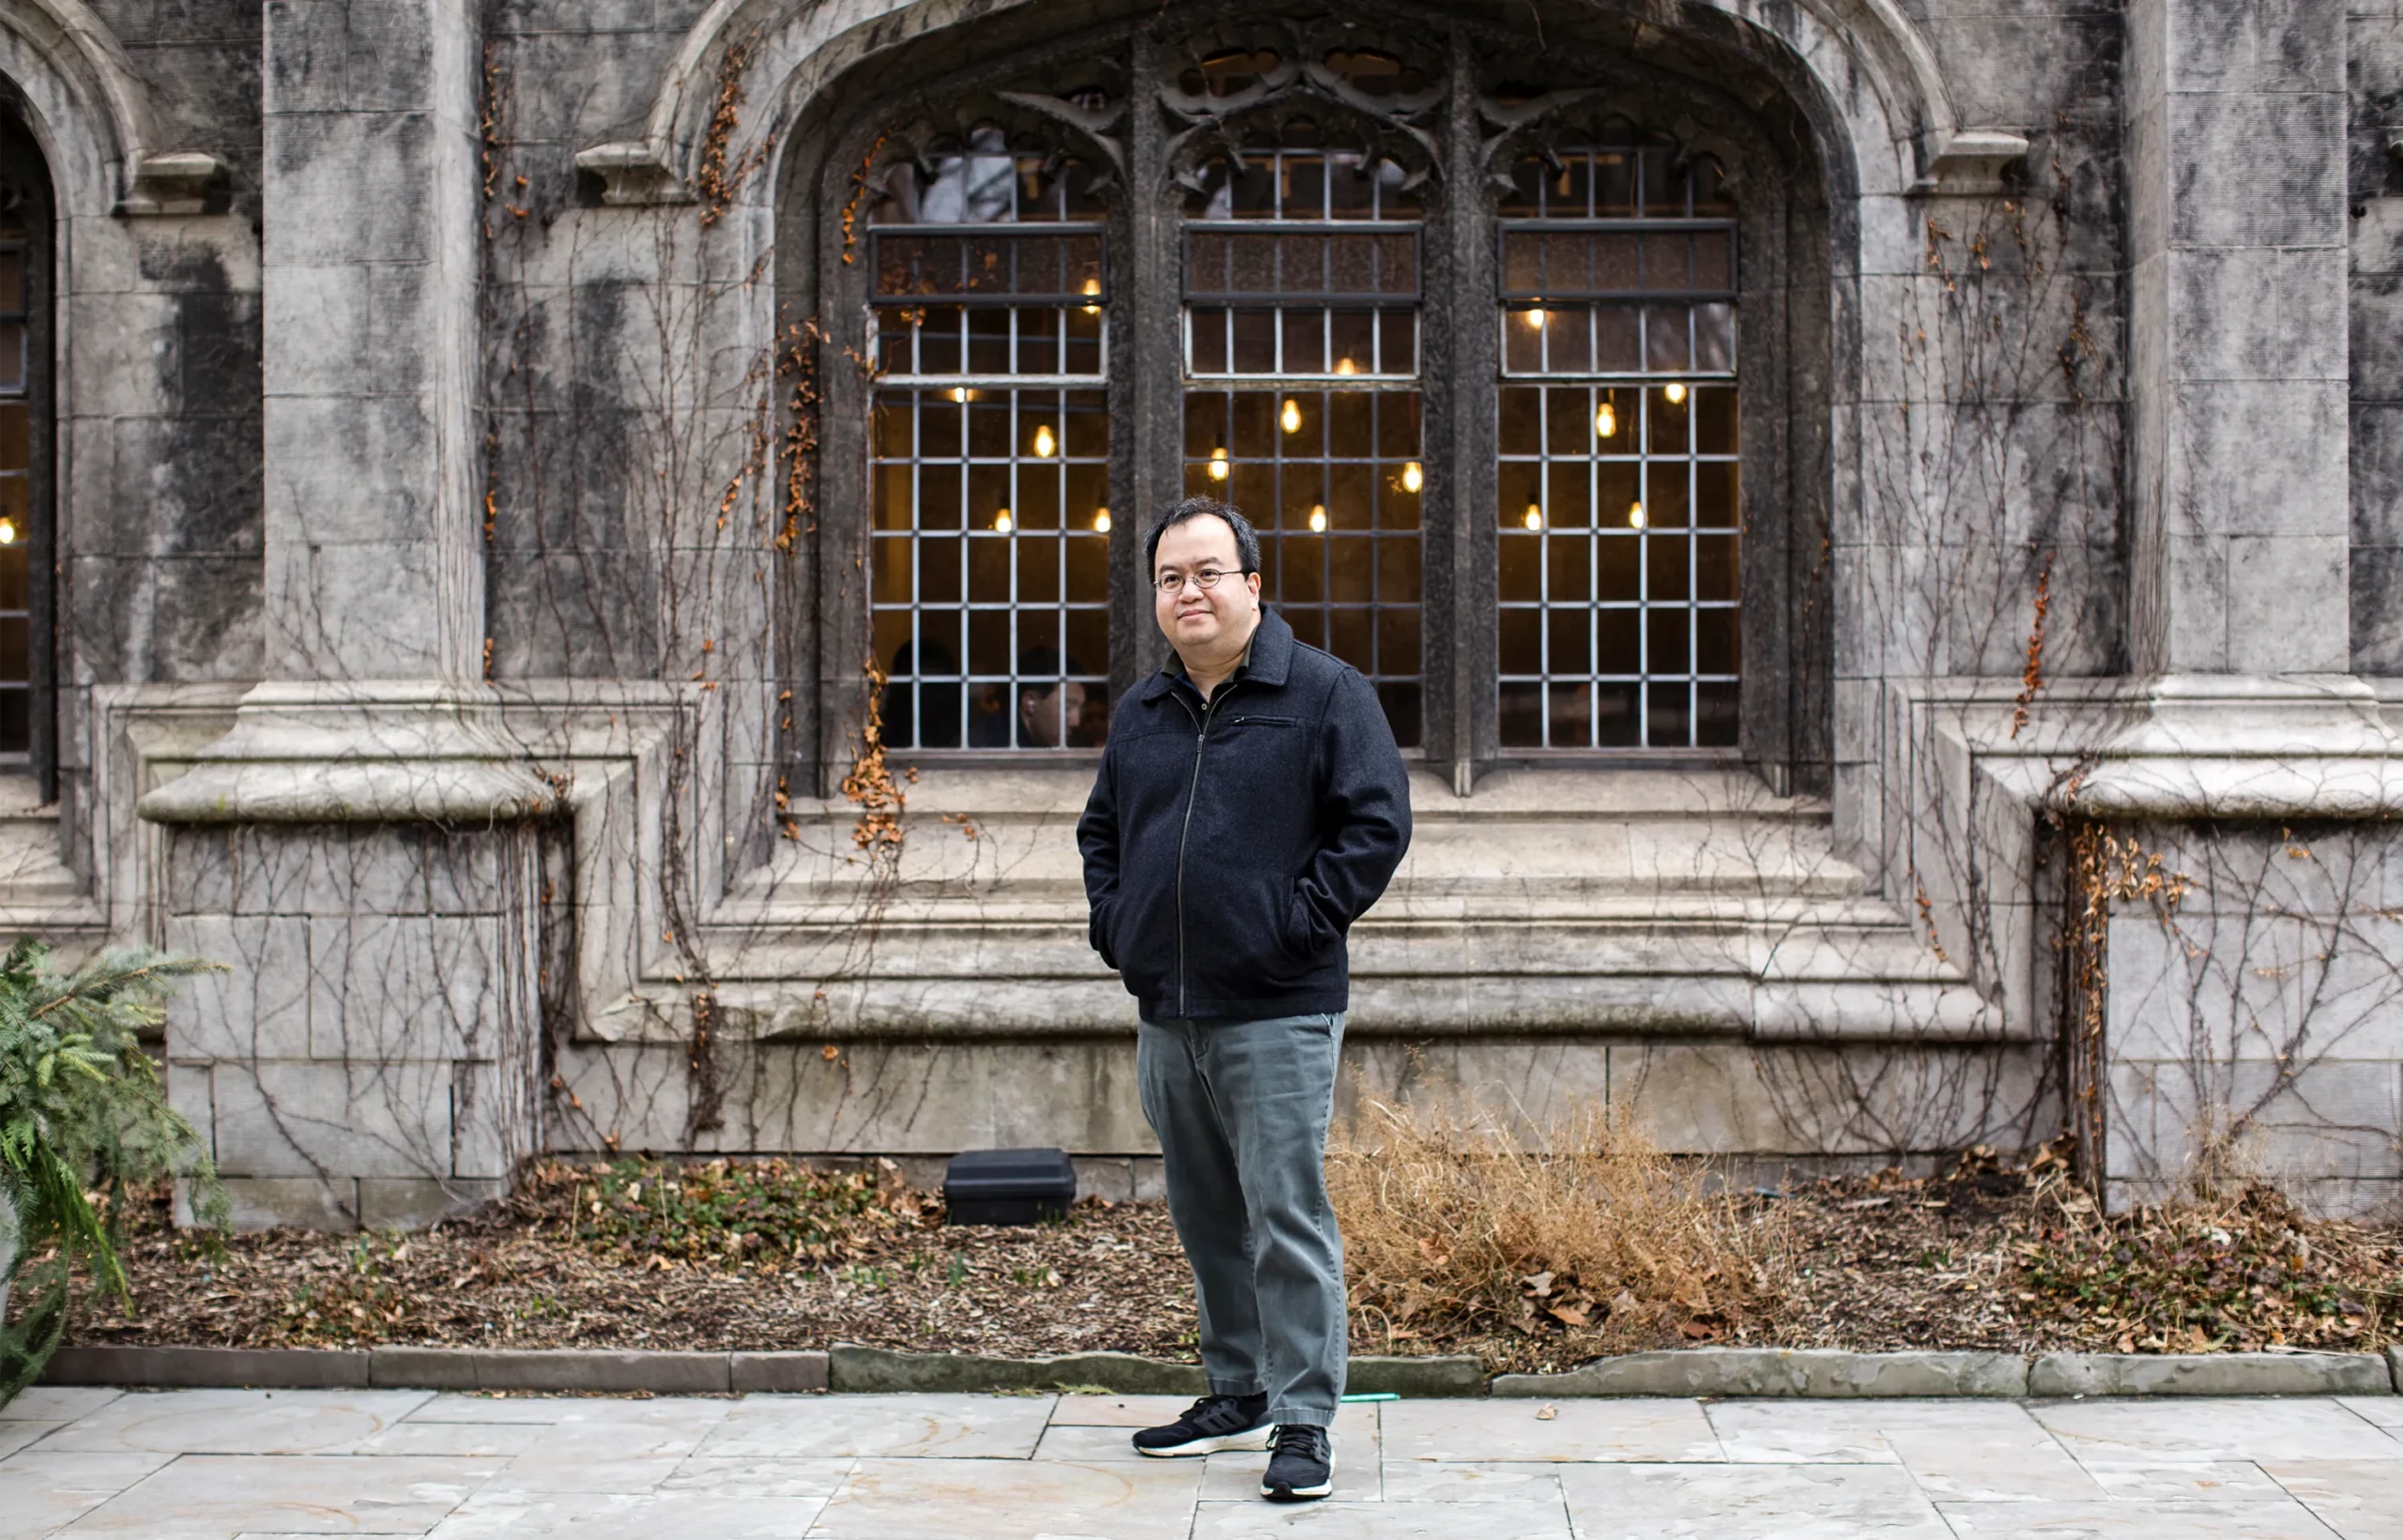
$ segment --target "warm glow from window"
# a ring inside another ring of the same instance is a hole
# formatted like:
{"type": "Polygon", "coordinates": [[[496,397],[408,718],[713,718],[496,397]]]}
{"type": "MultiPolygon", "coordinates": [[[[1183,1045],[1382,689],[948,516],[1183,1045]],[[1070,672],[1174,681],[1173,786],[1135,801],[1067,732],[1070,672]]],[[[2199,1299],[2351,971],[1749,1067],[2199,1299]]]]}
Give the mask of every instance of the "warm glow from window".
{"type": "Polygon", "coordinates": [[[1324,504],[1316,504],[1311,508],[1309,517],[1309,528],[1316,533],[1324,533],[1327,527],[1328,522],[1327,512],[1324,504]]]}
{"type": "Polygon", "coordinates": [[[9,545],[16,542],[18,536],[18,530],[13,519],[0,517],[0,545],[9,545]]]}
{"type": "Polygon", "coordinates": [[[1524,312],[1525,322],[1530,328],[1539,329],[1546,324],[1547,314],[1540,307],[1524,312]]]}
{"type": "Polygon", "coordinates": [[[1663,395],[1670,404],[1682,404],[1687,398],[1687,388],[1682,382],[1673,382],[1664,387],[1663,395]]]}
{"type": "Polygon", "coordinates": [[[950,399],[958,404],[965,404],[972,398],[972,392],[967,389],[963,387],[953,389],[949,393],[950,399]]]}
{"type": "Polygon", "coordinates": [[[1615,436],[1617,427],[1617,421],[1614,406],[1606,401],[1599,405],[1595,419],[1597,436],[1606,438],[1615,436]]]}
{"type": "Polygon", "coordinates": [[[1011,511],[1005,507],[998,510],[993,526],[997,532],[1008,532],[1014,527],[1011,511]]]}
{"type": "Polygon", "coordinates": [[[1289,435],[1299,432],[1302,424],[1301,413],[1297,402],[1288,397],[1283,404],[1280,419],[1282,430],[1289,435]]]}
{"type": "Polygon", "coordinates": [[[1349,376],[1356,374],[1356,367],[1351,358],[1345,357],[1338,359],[1334,373],[1341,376],[1349,376]]]}
{"type": "Polygon", "coordinates": [[[1527,506],[1523,516],[1523,526],[1530,530],[1540,530],[1543,526],[1543,518],[1539,504],[1530,502],[1527,506]]]}
{"type": "MultiPolygon", "coordinates": [[[[1096,297],[1101,293],[1099,279],[1089,279],[1084,281],[1081,291],[1084,296],[1096,297]]],[[[1101,307],[1096,304],[1082,306],[1085,314],[1091,315],[1099,313],[1101,307]]]]}
{"type": "Polygon", "coordinates": [[[1640,500],[1630,504],[1628,518],[1630,526],[1640,529],[1645,527],[1645,515],[1643,504],[1640,500]]]}
{"type": "Polygon", "coordinates": [[[1228,452],[1224,447],[1219,447],[1213,450],[1208,470],[1209,477],[1215,480],[1225,480],[1229,474],[1228,452]]]}
{"type": "Polygon", "coordinates": [[[1097,510],[1093,524],[1093,527],[1096,532],[1108,533],[1111,527],[1111,520],[1109,509],[1105,507],[1097,510]]]}
{"type": "Polygon", "coordinates": [[[1033,440],[1033,451],[1037,457],[1051,457],[1057,449],[1056,439],[1048,425],[1038,425],[1033,440]]]}
{"type": "Polygon", "coordinates": [[[1420,463],[1414,461],[1405,464],[1400,475],[1400,485],[1408,492],[1415,494],[1421,490],[1423,483],[1423,471],[1420,463]]]}

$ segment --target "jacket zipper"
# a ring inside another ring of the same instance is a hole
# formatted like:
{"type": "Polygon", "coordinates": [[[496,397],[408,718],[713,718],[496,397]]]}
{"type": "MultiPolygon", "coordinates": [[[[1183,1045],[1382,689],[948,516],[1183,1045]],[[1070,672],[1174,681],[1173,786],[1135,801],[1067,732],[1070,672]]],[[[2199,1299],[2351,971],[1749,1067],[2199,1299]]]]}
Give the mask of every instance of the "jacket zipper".
{"type": "Polygon", "coordinates": [[[1183,877],[1191,818],[1198,793],[1208,726],[1219,701],[1229,693],[1234,681],[1229,679],[1214,693],[1202,712],[1196,717],[1189,703],[1182,697],[1175,697],[1197,724],[1196,756],[1188,794],[1187,804],[1181,826],[1175,882],[1177,922],[1177,1016],[1184,1018],[1186,1013],[1186,981],[1183,877]]]}

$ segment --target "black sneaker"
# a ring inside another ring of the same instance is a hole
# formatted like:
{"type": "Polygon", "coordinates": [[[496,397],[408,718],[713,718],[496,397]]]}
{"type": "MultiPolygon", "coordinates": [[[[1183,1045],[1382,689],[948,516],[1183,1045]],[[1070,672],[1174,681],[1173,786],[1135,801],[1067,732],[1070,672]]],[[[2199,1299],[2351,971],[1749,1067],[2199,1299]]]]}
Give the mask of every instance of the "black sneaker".
{"type": "Polygon", "coordinates": [[[1271,1456],[1260,1487],[1263,1496],[1274,1502],[1300,1502],[1324,1498],[1332,1491],[1332,1443],[1327,1429],[1308,1425],[1278,1425],[1270,1444],[1271,1456]]]}
{"type": "Polygon", "coordinates": [[[1268,1398],[1264,1393],[1247,1395],[1210,1395],[1199,1399],[1172,1424],[1136,1431],[1131,1441],[1140,1455],[1161,1457],[1186,1456],[1232,1450],[1260,1450],[1267,1447],[1271,1426],[1266,1419],[1268,1398]]]}

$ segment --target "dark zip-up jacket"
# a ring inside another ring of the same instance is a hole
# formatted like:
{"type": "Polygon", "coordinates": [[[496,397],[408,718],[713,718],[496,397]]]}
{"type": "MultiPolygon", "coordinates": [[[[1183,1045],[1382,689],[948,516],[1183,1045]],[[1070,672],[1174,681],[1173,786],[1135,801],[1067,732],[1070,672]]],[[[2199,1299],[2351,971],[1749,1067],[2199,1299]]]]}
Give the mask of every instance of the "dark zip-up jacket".
{"type": "Polygon", "coordinates": [[[1351,666],[1297,640],[1282,618],[1263,611],[1247,662],[1206,703],[1183,675],[1164,670],[1144,680],[1113,709],[1105,756],[1078,831],[1091,911],[1090,941],[1138,999],[1142,1017],[1253,1019],[1348,1009],[1347,930],[1383,892],[1407,848],[1411,828],[1406,777],[1393,736],[1371,685],[1351,666]]]}

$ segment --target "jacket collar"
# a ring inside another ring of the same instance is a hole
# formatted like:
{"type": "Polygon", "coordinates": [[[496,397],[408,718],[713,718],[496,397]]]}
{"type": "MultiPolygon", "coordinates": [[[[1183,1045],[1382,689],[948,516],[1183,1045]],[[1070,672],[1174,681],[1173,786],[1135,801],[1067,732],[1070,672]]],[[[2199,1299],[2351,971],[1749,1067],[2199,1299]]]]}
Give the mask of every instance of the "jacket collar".
{"type": "MultiPolygon", "coordinates": [[[[1261,618],[1250,644],[1243,677],[1265,685],[1281,687],[1287,682],[1296,641],[1292,629],[1272,607],[1263,604],[1261,618]]],[[[1165,668],[1155,671],[1139,694],[1139,698],[1148,701],[1158,698],[1175,686],[1176,676],[1165,668]]]]}

